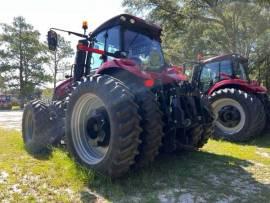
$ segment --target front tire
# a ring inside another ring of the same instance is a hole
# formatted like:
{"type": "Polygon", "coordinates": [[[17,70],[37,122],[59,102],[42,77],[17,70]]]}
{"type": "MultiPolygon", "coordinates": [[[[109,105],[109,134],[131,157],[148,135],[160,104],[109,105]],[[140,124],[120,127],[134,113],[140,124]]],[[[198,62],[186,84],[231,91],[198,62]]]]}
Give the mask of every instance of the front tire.
{"type": "Polygon", "coordinates": [[[140,117],[138,114],[138,107],[135,103],[133,94],[122,83],[111,77],[106,75],[96,75],[82,80],[74,89],[68,99],[66,118],[66,126],[67,146],[71,154],[78,162],[87,167],[90,167],[98,172],[111,177],[117,177],[121,176],[128,171],[130,167],[134,162],[135,157],[138,153],[137,149],[140,141],[139,136],[141,132],[140,123],[140,117]]]}
{"type": "Polygon", "coordinates": [[[50,137],[47,136],[48,128],[48,123],[50,123],[49,112],[48,108],[44,103],[39,100],[36,100],[31,102],[26,105],[23,113],[22,126],[22,135],[26,150],[30,153],[31,153],[35,154],[45,150],[48,149],[48,146],[51,142],[50,137]]]}

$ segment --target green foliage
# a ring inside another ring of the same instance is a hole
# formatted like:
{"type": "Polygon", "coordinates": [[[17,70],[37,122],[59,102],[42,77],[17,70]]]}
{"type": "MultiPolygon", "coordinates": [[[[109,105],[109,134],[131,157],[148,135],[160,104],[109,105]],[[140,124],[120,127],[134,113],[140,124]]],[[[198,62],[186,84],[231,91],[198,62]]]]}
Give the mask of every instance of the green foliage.
{"type": "Polygon", "coordinates": [[[170,0],[166,1],[158,0],[123,0],[123,6],[127,7],[127,12],[147,18],[149,20],[161,25],[163,29],[163,45],[166,58],[170,63],[178,64],[187,60],[196,60],[197,54],[202,53],[206,56],[217,55],[227,53],[238,53],[246,57],[251,59],[251,71],[257,78],[265,83],[268,88],[270,87],[269,58],[270,37],[269,36],[270,14],[270,2],[261,0],[250,0],[248,1],[240,0],[170,0]],[[265,73],[264,77],[260,77],[265,73]]]}
{"type": "Polygon", "coordinates": [[[6,84],[11,88],[20,89],[20,98],[31,97],[33,92],[35,88],[43,83],[51,80],[51,77],[44,71],[43,64],[48,61],[48,57],[46,55],[46,48],[44,44],[40,43],[39,39],[40,35],[38,31],[34,30],[33,26],[27,23],[23,17],[19,16],[14,18],[12,25],[6,24],[2,24],[2,31],[3,31],[0,35],[0,66],[2,74],[5,79],[6,84]]]}
{"type": "MultiPolygon", "coordinates": [[[[0,89],[5,89],[5,86],[4,79],[0,74],[0,89]]],[[[1,71],[0,73],[1,75],[1,71]]]]}
{"type": "Polygon", "coordinates": [[[51,100],[53,95],[53,89],[51,88],[47,88],[43,90],[42,91],[42,95],[41,96],[43,100],[47,100],[45,99],[51,100]]]}

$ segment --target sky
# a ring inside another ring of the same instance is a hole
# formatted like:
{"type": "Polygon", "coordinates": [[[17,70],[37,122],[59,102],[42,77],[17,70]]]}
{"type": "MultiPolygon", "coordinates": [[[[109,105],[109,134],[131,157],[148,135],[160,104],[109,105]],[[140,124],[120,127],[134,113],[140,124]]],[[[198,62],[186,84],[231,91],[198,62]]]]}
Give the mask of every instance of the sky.
{"type": "MultiPolygon", "coordinates": [[[[34,26],[34,28],[40,32],[42,41],[46,41],[46,37],[47,33],[51,27],[54,27],[77,32],[83,33],[82,24],[83,21],[88,21],[88,32],[92,31],[101,24],[107,20],[119,14],[124,13],[124,10],[121,6],[122,0],[0,0],[0,23],[4,23],[11,24],[15,16],[23,16],[26,20],[26,22],[34,26]]],[[[68,40],[72,42],[72,47],[75,51],[76,44],[79,38],[74,36],[56,31],[68,40]]],[[[51,83],[44,85],[50,87],[52,87],[51,83]]],[[[73,57],[69,59],[72,64],[74,56],[73,57]]],[[[48,68],[45,68],[47,72],[48,68]]]]}
{"type": "MultiPolygon", "coordinates": [[[[84,20],[88,21],[89,32],[95,28],[108,19],[116,15],[120,14],[124,12],[124,10],[121,6],[122,0],[1,0],[0,9],[0,23],[6,23],[11,24],[15,16],[21,16],[25,17],[26,21],[34,26],[41,34],[41,39],[46,41],[46,34],[50,27],[55,27],[82,33],[81,25],[84,20]]],[[[61,33],[66,39],[72,41],[72,44],[74,47],[78,38],[73,36],[68,36],[67,34],[61,33]]]]}

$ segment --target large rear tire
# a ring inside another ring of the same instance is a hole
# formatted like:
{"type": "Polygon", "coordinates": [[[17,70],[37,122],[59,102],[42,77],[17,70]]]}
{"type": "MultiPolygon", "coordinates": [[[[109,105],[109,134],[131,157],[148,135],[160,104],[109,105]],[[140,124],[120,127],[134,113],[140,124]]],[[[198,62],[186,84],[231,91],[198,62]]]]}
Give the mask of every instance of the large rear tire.
{"type": "Polygon", "coordinates": [[[124,84],[127,85],[135,96],[135,101],[139,107],[139,114],[141,118],[140,126],[143,130],[140,136],[141,143],[139,146],[139,154],[135,158],[136,162],[134,167],[143,167],[147,165],[153,161],[158,154],[160,146],[162,145],[163,129],[162,113],[160,110],[158,102],[156,100],[155,95],[141,84],[134,82],[135,83],[128,82],[124,84]]]}
{"type": "Polygon", "coordinates": [[[231,88],[225,88],[215,92],[210,96],[210,100],[214,113],[216,117],[215,128],[215,132],[214,134],[215,138],[228,140],[231,141],[246,141],[255,136],[260,134],[265,126],[266,118],[263,106],[260,101],[256,96],[237,89],[231,88]]]}
{"type": "Polygon", "coordinates": [[[123,84],[112,77],[105,75],[96,75],[83,79],[74,89],[68,99],[66,118],[66,125],[67,147],[73,157],[84,166],[92,168],[98,172],[111,177],[117,177],[121,176],[128,171],[130,167],[134,162],[135,156],[138,154],[139,136],[141,132],[140,123],[140,117],[138,114],[138,107],[135,103],[133,94],[123,84]]]}
{"type": "Polygon", "coordinates": [[[146,89],[136,95],[136,101],[140,108],[139,109],[140,116],[142,117],[141,124],[140,126],[143,130],[140,136],[142,142],[139,146],[139,154],[135,157],[136,162],[136,166],[141,167],[145,166],[152,162],[159,153],[159,149],[162,144],[163,131],[163,127],[162,114],[159,108],[159,106],[154,96],[151,91],[146,89]]]}
{"type": "Polygon", "coordinates": [[[158,103],[154,94],[148,89],[144,86],[142,80],[131,75],[124,71],[114,71],[111,75],[119,80],[124,83],[125,86],[127,86],[135,97],[135,101],[139,108],[139,114],[141,118],[140,126],[142,130],[140,137],[141,142],[139,146],[139,154],[135,158],[135,168],[143,167],[151,163],[159,153],[159,149],[162,144],[163,130],[164,125],[162,119],[162,113],[159,107],[159,103],[158,103]]]}

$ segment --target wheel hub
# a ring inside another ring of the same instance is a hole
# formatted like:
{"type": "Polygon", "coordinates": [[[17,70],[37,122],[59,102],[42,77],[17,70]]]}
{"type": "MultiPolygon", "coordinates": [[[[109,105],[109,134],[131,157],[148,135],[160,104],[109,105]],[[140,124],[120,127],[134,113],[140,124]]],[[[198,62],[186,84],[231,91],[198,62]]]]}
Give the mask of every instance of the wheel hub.
{"type": "Polygon", "coordinates": [[[246,120],[246,116],[245,112],[243,108],[239,102],[233,99],[229,98],[221,98],[212,103],[213,111],[215,115],[216,119],[215,126],[224,133],[229,134],[235,134],[242,130],[245,124],[246,120]]]}
{"type": "Polygon", "coordinates": [[[95,110],[91,113],[86,125],[86,131],[88,140],[88,144],[89,144],[96,147],[101,146],[103,147],[108,145],[109,137],[109,129],[108,116],[105,109],[103,108],[99,108],[101,109],[95,110]]]}
{"type": "Polygon", "coordinates": [[[109,115],[102,100],[95,95],[91,93],[87,93],[79,98],[76,103],[73,110],[71,118],[71,127],[73,135],[72,139],[73,139],[75,149],[79,156],[87,163],[91,165],[102,161],[106,155],[108,151],[110,144],[110,122],[109,115]]]}
{"type": "Polygon", "coordinates": [[[238,109],[233,106],[230,106],[230,105],[222,108],[218,113],[218,118],[219,120],[224,126],[229,127],[233,127],[237,126],[240,123],[241,119],[241,115],[238,109]]]}

